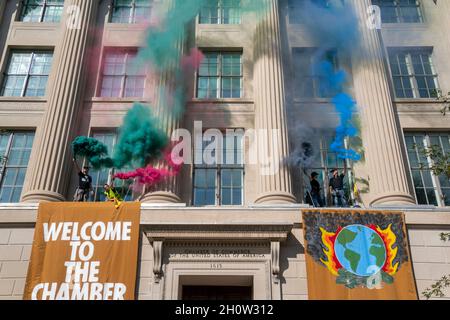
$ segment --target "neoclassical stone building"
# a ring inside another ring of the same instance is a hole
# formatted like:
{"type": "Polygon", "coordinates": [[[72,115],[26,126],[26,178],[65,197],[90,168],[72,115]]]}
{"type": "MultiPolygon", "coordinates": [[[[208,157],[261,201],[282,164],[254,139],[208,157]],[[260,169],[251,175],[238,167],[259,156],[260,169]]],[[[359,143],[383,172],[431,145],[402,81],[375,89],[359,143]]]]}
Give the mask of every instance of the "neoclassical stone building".
{"type": "MultiPolygon", "coordinates": [[[[199,120],[203,129],[218,129],[224,132],[254,129],[275,129],[276,135],[267,147],[282,160],[291,153],[297,140],[306,137],[316,151],[306,170],[318,172],[327,206],[331,205],[327,189],[330,168],[344,168],[330,148],[338,118],[330,98],[320,90],[320,76],[312,71],[317,48],[321,46],[302,22],[301,1],[268,0],[269,5],[258,14],[239,11],[239,1],[212,1],[188,24],[188,38],[181,41],[180,50],[196,47],[204,53],[200,68],[187,77],[187,96],[184,117],[176,119],[164,113],[164,102],[154,94],[156,83],[171,85],[171,74],[162,74],[156,80],[143,70],[129,67],[144,39],[146,20],[164,15],[165,1],[63,0],[20,1],[6,0],[0,2],[0,144],[0,156],[6,157],[0,164],[0,299],[22,298],[38,203],[42,201],[71,201],[78,182],[69,144],[76,135],[94,136],[113,150],[124,115],[134,102],[152,103],[156,114],[165,114],[164,127],[168,134],[179,127],[194,132],[199,120]]],[[[450,40],[446,31],[450,29],[450,5],[449,1],[416,0],[405,4],[389,0],[350,0],[358,17],[361,43],[349,52],[330,50],[327,55],[334,68],[347,70],[348,89],[360,108],[361,138],[365,159],[357,163],[348,162],[349,171],[345,186],[348,199],[367,208],[405,211],[416,281],[419,292],[450,271],[450,245],[440,240],[439,234],[450,230],[450,183],[444,175],[437,176],[431,171],[432,160],[421,153],[423,147],[437,146],[444,152],[450,152],[450,120],[439,111],[445,106],[436,96],[437,89],[450,92],[450,40]],[[381,29],[367,28],[368,8],[372,4],[381,7],[381,29]]],[[[193,164],[184,166],[181,174],[158,187],[137,195],[124,183],[117,184],[129,201],[140,197],[142,234],[140,248],[137,296],[142,299],[218,298],[273,299],[304,299],[308,297],[301,210],[310,206],[305,201],[308,181],[300,168],[281,167],[275,174],[263,174],[264,167],[243,161],[251,151],[250,144],[237,133],[232,144],[225,143],[225,151],[238,161],[217,165],[193,164]]],[[[94,201],[102,201],[102,187],[112,173],[107,170],[93,171],[94,201]]],[[[205,146],[194,145],[193,151],[205,146]]]]}

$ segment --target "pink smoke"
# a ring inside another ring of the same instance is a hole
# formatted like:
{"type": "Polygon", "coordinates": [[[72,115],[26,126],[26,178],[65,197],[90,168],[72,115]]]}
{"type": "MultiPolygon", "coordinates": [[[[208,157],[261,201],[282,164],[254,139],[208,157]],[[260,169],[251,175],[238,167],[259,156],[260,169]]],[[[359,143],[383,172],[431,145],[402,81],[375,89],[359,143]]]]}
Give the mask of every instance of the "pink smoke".
{"type": "Polygon", "coordinates": [[[197,48],[192,48],[189,55],[183,56],[181,60],[180,64],[183,70],[188,70],[192,68],[194,69],[198,69],[199,68],[201,63],[204,58],[204,54],[197,48]]]}
{"type": "Polygon", "coordinates": [[[144,185],[149,186],[157,184],[161,182],[167,178],[178,175],[182,167],[183,163],[182,159],[178,156],[169,151],[165,153],[165,160],[167,164],[170,169],[159,169],[154,167],[150,165],[144,168],[139,168],[133,171],[124,173],[119,173],[115,174],[113,178],[116,178],[122,180],[136,179],[135,182],[138,186],[144,185]]]}

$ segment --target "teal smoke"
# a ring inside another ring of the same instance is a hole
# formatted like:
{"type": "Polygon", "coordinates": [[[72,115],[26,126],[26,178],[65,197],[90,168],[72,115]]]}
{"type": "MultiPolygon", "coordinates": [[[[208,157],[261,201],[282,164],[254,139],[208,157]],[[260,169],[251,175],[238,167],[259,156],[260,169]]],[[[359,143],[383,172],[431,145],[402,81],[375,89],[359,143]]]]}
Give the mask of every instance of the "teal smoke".
{"type": "Polygon", "coordinates": [[[72,143],[72,149],[74,156],[85,157],[94,169],[99,169],[105,167],[109,168],[113,166],[113,161],[108,155],[108,151],[107,146],[102,143],[96,139],[88,137],[80,136],[75,139],[72,143]]]}
{"type": "Polygon", "coordinates": [[[130,165],[133,167],[144,167],[151,161],[159,157],[168,144],[169,140],[165,133],[160,129],[158,119],[154,117],[149,106],[136,103],[128,112],[124,119],[123,125],[119,130],[118,142],[115,148],[114,157],[114,166],[119,169],[130,165]]]}
{"type": "MultiPolygon", "coordinates": [[[[143,47],[139,50],[137,59],[138,67],[149,66],[157,75],[166,72],[172,73],[174,81],[173,87],[165,87],[164,84],[159,84],[157,89],[164,104],[166,114],[170,113],[179,118],[184,113],[185,97],[185,70],[181,63],[180,47],[185,44],[179,40],[185,38],[188,23],[194,20],[204,6],[208,4],[210,0],[172,0],[173,3],[159,26],[150,26],[147,31],[143,47]]],[[[120,169],[130,166],[134,168],[143,168],[150,162],[160,157],[164,150],[168,145],[169,139],[160,128],[160,119],[152,114],[150,106],[135,103],[125,116],[122,126],[119,130],[119,137],[112,159],[107,157],[107,151],[100,147],[101,143],[95,143],[91,140],[91,144],[99,147],[92,150],[90,144],[80,145],[74,153],[78,152],[79,156],[86,156],[91,164],[97,166],[113,167],[120,169]]],[[[266,7],[267,1],[263,0],[242,0],[240,12],[257,13],[266,7]]]]}

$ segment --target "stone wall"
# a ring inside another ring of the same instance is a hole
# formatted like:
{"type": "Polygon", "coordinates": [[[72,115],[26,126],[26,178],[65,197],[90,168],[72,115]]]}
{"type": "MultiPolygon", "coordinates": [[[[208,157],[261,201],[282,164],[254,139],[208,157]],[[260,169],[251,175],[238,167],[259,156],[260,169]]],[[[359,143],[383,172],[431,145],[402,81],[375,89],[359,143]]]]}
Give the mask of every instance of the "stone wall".
{"type": "Polygon", "coordinates": [[[20,299],[22,298],[31,250],[31,246],[33,238],[34,228],[13,228],[9,227],[5,228],[0,225],[0,300],[11,299],[20,299]]]}
{"type": "MultiPolygon", "coordinates": [[[[417,288],[421,299],[425,299],[421,293],[443,276],[450,274],[450,242],[444,242],[440,240],[440,232],[449,232],[448,226],[414,225],[408,225],[408,232],[415,276],[417,283],[417,288]]],[[[34,229],[23,225],[5,224],[0,224],[0,300],[11,299],[21,299],[23,292],[30,254],[34,229]]],[[[304,249],[303,233],[300,224],[295,224],[286,242],[281,245],[280,256],[280,268],[281,290],[282,300],[294,300],[307,299],[307,279],[304,249]]],[[[153,251],[152,246],[142,231],[141,235],[137,285],[136,290],[138,298],[144,300],[155,299],[158,295],[153,290],[153,251]]],[[[450,299],[450,290],[446,290],[444,299],[450,299]]]]}
{"type": "MultiPolygon", "coordinates": [[[[440,238],[440,233],[450,231],[444,229],[428,227],[429,228],[409,228],[409,236],[411,252],[418,292],[422,300],[424,298],[422,294],[425,288],[429,287],[445,275],[450,275],[450,242],[443,242],[440,238]]],[[[444,299],[450,299],[450,288],[447,288],[444,299]]]]}

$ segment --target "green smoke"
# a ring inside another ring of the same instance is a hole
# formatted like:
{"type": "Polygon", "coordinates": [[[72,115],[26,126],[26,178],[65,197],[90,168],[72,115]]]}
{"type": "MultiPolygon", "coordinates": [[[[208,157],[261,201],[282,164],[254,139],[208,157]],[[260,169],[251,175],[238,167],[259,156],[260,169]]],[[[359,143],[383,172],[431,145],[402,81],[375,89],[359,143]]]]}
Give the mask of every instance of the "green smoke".
{"type": "Polygon", "coordinates": [[[113,160],[108,157],[108,150],[106,145],[97,140],[93,138],[80,136],[75,139],[72,143],[72,149],[75,156],[85,157],[93,167],[95,169],[99,169],[103,167],[109,168],[113,166],[113,160]]]}
{"type": "MultiPolygon", "coordinates": [[[[172,0],[173,4],[170,7],[165,18],[159,27],[151,27],[148,31],[145,40],[145,47],[141,48],[139,52],[139,58],[143,61],[150,63],[152,67],[159,71],[163,71],[169,68],[179,67],[180,57],[180,52],[179,43],[180,39],[186,39],[187,24],[195,19],[203,7],[207,6],[210,0],[172,0]]],[[[248,13],[256,13],[264,10],[267,6],[267,0],[242,0],[240,6],[241,15],[248,13]]]]}
{"type": "MultiPolygon", "coordinates": [[[[178,118],[183,115],[185,102],[185,86],[187,74],[181,65],[182,54],[190,51],[186,48],[188,24],[194,20],[202,8],[208,4],[210,0],[173,0],[166,15],[159,26],[151,26],[147,31],[143,47],[140,48],[138,56],[138,68],[147,65],[158,74],[168,73],[173,75],[174,82],[167,87],[165,83],[160,83],[157,88],[160,97],[160,101],[165,107],[164,117],[169,113],[178,118]]],[[[119,130],[118,142],[112,159],[107,157],[107,149],[102,147],[100,142],[91,140],[81,140],[93,138],[80,137],[77,143],[82,142],[74,153],[81,156],[86,156],[93,167],[115,167],[119,169],[126,167],[144,167],[152,161],[160,157],[163,151],[168,145],[169,139],[158,125],[163,121],[152,115],[151,107],[136,103],[126,115],[122,126],[119,130]]],[[[241,16],[245,13],[255,13],[260,12],[266,8],[267,0],[242,0],[240,6],[241,16]]]]}
{"type": "Polygon", "coordinates": [[[158,119],[152,115],[150,107],[141,104],[135,103],[133,107],[129,110],[119,131],[119,135],[113,158],[115,168],[122,168],[131,164],[134,167],[144,167],[151,161],[159,157],[162,151],[168,145],[168,139],[165,133],[159,128],[158,119]]]}

